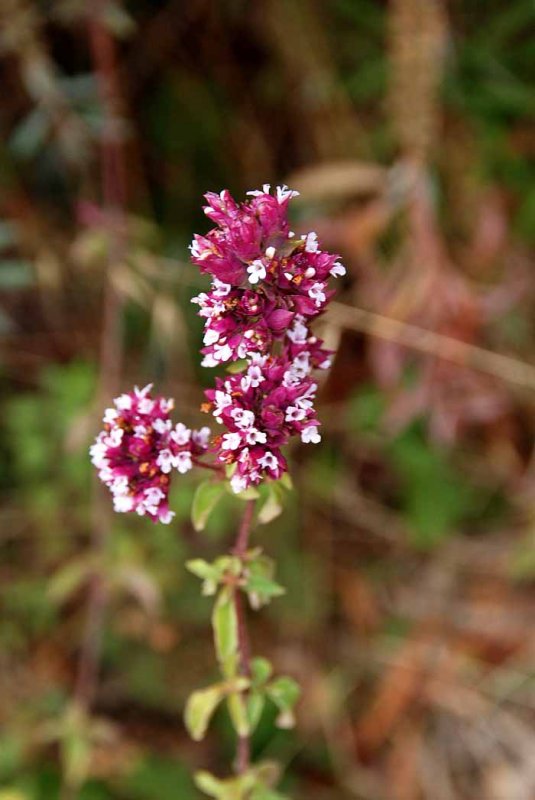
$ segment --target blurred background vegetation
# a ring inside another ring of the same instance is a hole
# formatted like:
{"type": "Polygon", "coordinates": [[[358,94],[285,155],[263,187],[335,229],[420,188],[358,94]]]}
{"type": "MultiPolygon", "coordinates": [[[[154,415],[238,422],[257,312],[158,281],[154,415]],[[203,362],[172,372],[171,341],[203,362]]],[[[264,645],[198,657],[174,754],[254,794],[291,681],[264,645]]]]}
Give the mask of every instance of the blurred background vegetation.
{"type": "Polygon", "coordinates": [[[283,516],[256,532],[256,540],[276,559],[287,594],[251,621],[254,648],[301,682],[304,692],[296,731],[274,732],[269,709],[253,743],[256,755],[281,760],[287,772],[282,788],[298,800],[531,800],[535,795],[534,605],[535,527],[533,268],[528,257],[535,227],[533,45],[533,0],[255,0],[92,0],[1,0],[0,5],[0,326],[1,349],[0,499],[0,800],[188,800],[199,796],[188,775],[197,766],[223,773],[235,746],[223,711],[204,745],[191,744],[180,720],[186,694],[211,680],[215,670],[208,621],[209,604],[182,566],[187,557],[218,555],[234,534],[236,504],[221,505],[203,535],[194,533],[188,517],[196,477],[175,480],[176,526],[110,515],[108,501],[94,487],[86,448],[99,429],[101,409],[120,390],[151,381],[177,399],[177,419],[202,424],[198,402],[213,373],[199,368],[200,321],[189,301],[204,281],[186,259],[192,233],[208,229],[200,210],[203,192],[227,187],[238,196],[268,181],[301,189],[294,225],[317,230],[326,246],[341,253],[349,273],[318,332],[339,352],[321,392],[322,447],[291,453],[296,492],[283,516]]]}

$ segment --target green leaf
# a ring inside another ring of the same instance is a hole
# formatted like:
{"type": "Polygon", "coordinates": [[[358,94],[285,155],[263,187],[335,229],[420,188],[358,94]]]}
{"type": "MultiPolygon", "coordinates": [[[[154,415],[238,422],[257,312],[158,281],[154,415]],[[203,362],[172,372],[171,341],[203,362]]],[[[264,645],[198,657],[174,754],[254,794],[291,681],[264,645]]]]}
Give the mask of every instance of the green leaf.
{"type": "Polygon", "coordinates": [[[262,657],[254,657],[251,662],[251,673],[253,685],[257,687],[262,685],[268,681],[272,674],[273,670],[271,663],[266,659],[262,657]]]}
{"type": "Polygon", "coordinates": [[[288,797],[272,790],[263,788],[258,788],[253,790],[250,800],[288,800],[288,797]]]}
{"type": "Polygon", "coordinates": [[[184,718],[186,727],[191,736],[195,741],[199,741],[203,739],[210,721],[217,707],[226,694],[226,687],[222,684],[218,684],[205,689],[196,691],[188,698],[185,709],[184,718]]]}
{"type": "Polygon", "coordinates": [[[289,491],[293,490],[293,482],[291,477],[289,473],[284,473],[280,479],[279,480],[280,484],[286,489],[289,491]]]}
{"type": "Polygon", "coordinates": [[[253,575],[248,576],[246,583],[246,590],[252,593],[261,595],[268,598],[282,595],[285,593],[285,589],[274,581],[262,575],[253,575]]]}
{"type": "Polygon", "coordinates": [[[192,507],[192,522],[196,531],[202,531],[206,524],[211,513],[222,496],[225,488],[221,482],[215,483],[212,481],[205,481],[198,486],[194,496],[192,507]]]}
{"type": "Polygon", "coordinates": [[[232,590],[224,588],[217,597],[212,616],[212,622],[217,656],[225,675],[232,678],[235,673],[238,642],[238,625],[232,590]]]}
{"type": "Polygon", "coordinates": [[[186,569],[196,576],[204,580],[218,580],[220,576],[220,571],[213,565],[202,559],[193,559],[186,562],[186,569]]]}
{"type": "Polygon", "coordinates": [[[48,596],[54,603],[61,604],[67,600],[90,578],[94,571],[95,567],[94,560],[84,557],[71,562],[57,571],[48,582],[47,591],[48,596]]]}
{"type": "Polygon", "coordinates": [[[263,555],[259,555],[249,561],[247,568],[247,575],[245,589],[248,595],[252,608],[257,609],[269,602],[272,597],[282,595],[285,590],[273,580],[274,568],[274,561],[268,557],[263,555]]]}
{"type": "Polygon", "coordinates": [[[85,780],[88,775],[91,757],[91,748],[88,739],[82,734],[73,733],[64,738],[61,749],[63,766],[66,782],[69,787],[79,787],[85,780]]]}
{"type": "Polygon", "coordinates": [[[256,776],[252,770],[237,777],[224,780],[217,779],[209,773],[205,772],[197,772],[194,778],[197,787],[210,796],[219,800],[245,800],[250,797],[250,793],[255,788],[256,780],[256,776]]]}
{"type": "MultiPolygon", "coordinates": [[[[225,473],[227,478],[230,479],[234,474],[237,468],[238,465],[235,461],[234,463],[225,465],[225,473]]],[[[227,490],[232,491],[230,486],[227,486],[227,490]]]]}
{"type": "Polygon", "coordinates": [[[225,790],[225,783],[209,773],[205,771],[199,771],[194,776],[194,780],[197,787],[208,795],[213,798],[220,798],[225,790]]]}
{"type": "Polygon", "coordinates": [[[215,594],[217,590],[217,586],[222,576],[222,571],[215,565],[210,564],[202,559],[195,559],[186,562],[186,568],[193,574],[203,580],[202,593],[206,596],[210,596],[215,594]]]}
{"type": "Polygon", "coordinates": [[[227,700],[229,712],[234,728],[239,736],[247,736],[250,732],[250,725],[246,700],[243,694],[239,693],[233,693],[229,695],[227,700]]]}
{"type": "Polygon", "coordinates": [[[244,371],[244,370],[248,365],[248,360],[242,359],[237,361],[230,364],[227,368],[227,372],[231,374],[236,374],[244,371]]]}
{"type": "Polygon", "coordinates": [[[281,493],[276,484],[268,484],[267,489],[267,495],[265,500],[260,506],[257,517],[259,523],[266,524],[270,522],[281,514],[283,509],[281,493]]]}
{"type": "Polygon", "coordinates": [[[293,713],[293,709],[300,695],[300,688],[296,681],[289,677],[283,676],[272,681],[266,688],[267,693],[271,699],[279,709],[280,713],[276,721],[277,726],[281,728],[290,728],[294,726],[295,720],[293,713]]]}
{"type": "Polygon", "coordinates": [[[247,714],[251,732],[255,730],[261,718],[265,703],[265,698],[262,693],[252,690],[247,699],[247,714]]]}

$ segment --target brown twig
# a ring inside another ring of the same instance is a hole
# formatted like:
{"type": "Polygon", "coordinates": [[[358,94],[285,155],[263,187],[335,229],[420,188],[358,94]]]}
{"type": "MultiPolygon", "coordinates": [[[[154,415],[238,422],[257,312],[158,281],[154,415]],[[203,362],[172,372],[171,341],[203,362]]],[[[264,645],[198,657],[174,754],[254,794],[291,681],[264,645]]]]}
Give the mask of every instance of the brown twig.
{"type": "MultiPolygon", "coordinates": [[[[238,624],[238,645],[239,667],[240,674],[245,677],[249,677],[251,672],[250,665],[250,647],[242,592],[238,588],[234,592],[234,603],[238,624]]],[[[247,501],[233,550],[236,556],[243,558],[247,551],[255,507],[255,499],[247,501]]],[[[249,735],[238,737],[236,761],[236,772],[241,775],[249,769],[251,757],[251,744],[249,735]]]]}
{"type": "Polygon", "coordinates": [[[408,323],[359,308],[333,302],[330,306],[327,316],[329,322],[340,327],[365,333],[427,354],[435,357],[444,359],[465,367],[472,368],[530,390],[535,390],[535,367],[527,363],[505,355],[493,352],[472,344],[408,323]]]}
{"type": "MultiPolygon", "coordinates": [[[[103,404],[117,391],[123,354],[121,328],[122,301],[113,284],[112,272],[116,264],[122,260],[126,246],[124,218],[127,196],[125,156],[119,122],[121,105],[115,42],[102,17],[108,0],[100,0],[88,17],[88,38],[103,110],[104,121],[100,147],[103,206],[110,223],[110,240],[106,278],[104,288],[104,308],[100,344],[98,404],[103,404]]],[[[86,614],[86,621],[74,693],[75,702],[85,711],[89,710],[93,702],[97,686],[102,644],[102,634],[108,598],[108,593],[104,577],[97,566],[90,586],[86,614]]],[[[93,488],[91,551],[97,558],[103,556],[111,523],[109,505],[103,496],[101,486],[95,476],[93,488]]],[[[61,797],[65,800],[75,797],[78,787],[64,784],[61,797]]]]}

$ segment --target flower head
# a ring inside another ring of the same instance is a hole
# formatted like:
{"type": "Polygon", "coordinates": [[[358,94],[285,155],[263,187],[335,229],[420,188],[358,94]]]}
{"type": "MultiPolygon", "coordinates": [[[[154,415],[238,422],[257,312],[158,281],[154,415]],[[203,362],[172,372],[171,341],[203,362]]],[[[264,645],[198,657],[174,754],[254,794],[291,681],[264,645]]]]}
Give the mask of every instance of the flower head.
{"type": "Polygon", "coordinates": [[[226,190],[219,194],[208,193],[205,214],[218,225],[204,236],[196,235],[190,248],[193,262],[204,272],[213,276],[211,289],[198,295],[192,302],[199,304],[199,315],[205,319],[204,366],[214,366],[225,362],[270,352],[273,342],[284,339],[297,317],[305,328],[322,312],[333,293],[328,287],[329,278],[343,275],[345,271],[337,256],[320,250],[317,235],[311,232],[298,239],[289,228],[288,207],[290,200],[298,194],[285,187],[277,187],[275,195],[271,195],[269,184],[261,190],[249,192],[251,199],[239,205],[226,190]]]}
{"type": "Polygon", "coordinates": [[[211,402],[211,410],[216,420],[227,428],[228,432],[214,439],[217,460],[229,465],[235,465],[231,481],[232,488],[238,492],[265,479],[279,479],[287,469],[287,463],[280,449],[295,435],[300,435],[303,441],[316,442],[320,440],[317,430],[319,425],[313,403],[317,386],[310,377],[310,369],[283,356],[254,356],[245,371],[225,379],[216,378],[216,388],[207,390],[206,395],[211,402]]]}
{"type": "Polygon", "coordinates": [[[203,428],[199,431],[192,431],[180,422],[174,428],[169,414],[174,404],[172,400],[150,396],[151,384],[142,389],[137,388],[115,399],[113,407],[107,409],[104,415],[104,428],[90,449],[92,463],[97,467],[100,479],[107,485],[113,496],[115,510],[119,512],[135,511],[140,515],[147,515],[154,521],[169,523],[175,514],[169,510],[168,499],[171,474],[175,469],[182,474],[192,469],[192,459],[206,451],[208,445],[209,429],[203,428]]]}

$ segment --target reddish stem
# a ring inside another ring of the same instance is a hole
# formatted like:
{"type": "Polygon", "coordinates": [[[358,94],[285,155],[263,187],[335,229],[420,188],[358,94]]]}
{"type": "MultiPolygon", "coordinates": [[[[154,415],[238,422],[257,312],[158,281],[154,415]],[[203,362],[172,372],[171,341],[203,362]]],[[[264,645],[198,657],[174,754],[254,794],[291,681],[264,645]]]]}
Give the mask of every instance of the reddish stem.
{"type": "MultiPolygon", "coordinates": [[[[239,671],[242,676],[249,677],[251,673],[250,660],[250,647],[242,592],[236,587],[233,597],[238,626],[238,643],[239,671]]],[[[255,500],[248,500],[246,506],[232,553],[243,559],[247,551],[254,513],[255,505],[255,500]]],[[[236,772],[241,775],[249,769],[251,761],[251,743],[249,734],[238,738],[236,761],[236,772]]]]}
{"type": "Polygon", "coordinates": [[[196,458],[192,458],[192,463],[196,466],[213,471],[222,475],[223,475],[223,466],[215,463],[204,462],[196,458]]]}

